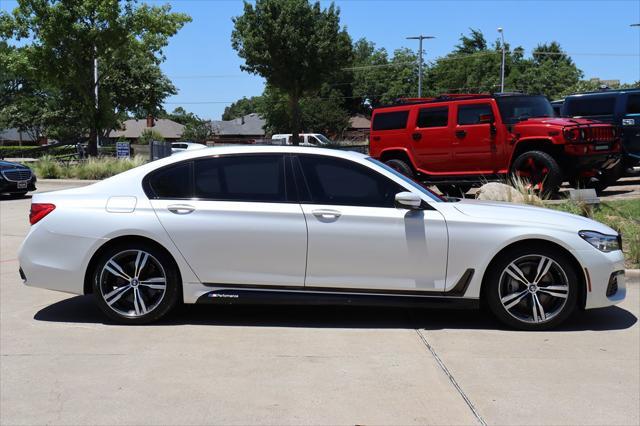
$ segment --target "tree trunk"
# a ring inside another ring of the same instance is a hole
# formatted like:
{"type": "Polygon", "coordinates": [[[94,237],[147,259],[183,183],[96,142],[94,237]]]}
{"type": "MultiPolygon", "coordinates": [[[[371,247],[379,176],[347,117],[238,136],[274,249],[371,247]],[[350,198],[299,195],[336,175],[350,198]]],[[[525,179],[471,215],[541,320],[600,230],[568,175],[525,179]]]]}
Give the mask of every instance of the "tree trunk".
{"type": "Polygon", "coordinates": [[[300,141],[299,136],[301,132],[301,125],[299,101],[299,96],[295,94],[289,94],[289,111],[291,119],[291,129],[292,133],[291,142],[294,145],[299,145],[300,141]]]}
{"type": "Polygon", "coordinates": [[[89,138],[87,146],[87,155],[92,156],[97,156],[98,152],[97,147],[97,130],[95,126],[92,126],[91,130],[90,128],[89,138]]]}

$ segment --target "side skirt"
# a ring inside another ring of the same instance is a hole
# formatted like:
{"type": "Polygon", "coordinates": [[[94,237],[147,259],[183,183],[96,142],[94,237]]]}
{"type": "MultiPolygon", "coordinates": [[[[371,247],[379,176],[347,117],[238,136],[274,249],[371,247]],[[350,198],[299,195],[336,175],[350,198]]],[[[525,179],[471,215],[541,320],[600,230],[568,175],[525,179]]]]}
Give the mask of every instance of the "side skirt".
{"type": "Polygon", "coordinates": [[[204,294],[198,298],[196,303],[203,304],[254,304],[277,305],[335,305],[413,307],[440,308],[475,309],[479,308],[479,299],[463,298],[473,273],[472,269],[465,272],[458,283],[449,292],[397,291],[387,290],[328,288],[310,287],[272,286],[221,284],[206,284],[214,289],[204,294]]]}

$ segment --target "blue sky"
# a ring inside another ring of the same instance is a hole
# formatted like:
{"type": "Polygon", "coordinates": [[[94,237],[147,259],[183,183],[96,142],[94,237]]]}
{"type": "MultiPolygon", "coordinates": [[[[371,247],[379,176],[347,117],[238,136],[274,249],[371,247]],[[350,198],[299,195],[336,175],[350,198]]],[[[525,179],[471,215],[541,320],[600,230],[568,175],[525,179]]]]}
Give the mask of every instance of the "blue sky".
{"type": "MultiPolygon", "coordinates": [[[[435,35],[437,39],[425,41],[426,61],[447,54],[470,27],[482,30],[490,44],[498,37],[497,27],[504,27],[506,41],[513,46],[523,46],[527,56],[537,44],[543,42],[558,41],[584,72],[586,78],[619,79],[624,82],[640,81],[640,28],[628,26],[633,23],[640,23],[640,1],[568,1],[556,0],[518,1],[505,0],[499,1],[443,1],[344,0],[335,2],[341,9],[341,19],[353,39],[364,37],[391,51],[404,46],[417,49],[417,41],[404,40],[406,36],[421,34],[435,35]]],[[[242,0],[175,0],[170,2],[175,11],[187,12],[194,20],[174,37],[165,52],[167,59],[162,68],[178,88],[180,93],[168,99],[165,108],[170,111],[179,105],[205,118],[218,119],[226,105],[239,98],[262,94],[263,79],[240,71],[241,61],[231,47],[232,17],[242,13],[242,0]]],[[[1,8],[7,10],[16,6],[14,1],[0,0],[1,8]]],[[[167,1],[153,1],[160,4],[167,1]]]]}

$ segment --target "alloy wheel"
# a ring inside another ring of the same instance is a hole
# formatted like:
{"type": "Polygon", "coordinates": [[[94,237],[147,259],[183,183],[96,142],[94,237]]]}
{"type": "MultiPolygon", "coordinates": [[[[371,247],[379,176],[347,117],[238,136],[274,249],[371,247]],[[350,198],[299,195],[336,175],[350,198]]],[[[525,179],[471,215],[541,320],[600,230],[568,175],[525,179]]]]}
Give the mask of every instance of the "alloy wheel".
{"type": "Polygon", "coordinates": [[[526,181],[528,188],[538,191],[543,191],[543,186],[550,169],[543,164],[539,164],[534,157],[527,157],[525,160],[516,171],[516,176],[526,181]]]}
{"type": "Polygon", "coordinates": [[[115,312],[120,315],[134,318],[143,316],[151,312],[159,306],[166,294],[167,277],[164,269],[158,260],[148,252],[141,250],[127,250],[118,253],[111,257],[104,265],[99,277],[99,287],[102,297],[108,306],[115,312]]]}
{"type": "Polygon", "coordinates": [[[570,288],[566,273],[558,263],[551,258],[541,255],[527,255],[518,258],[508,264],[501,274],[498,287],[499,299],[506,312],[518,321],[529,323],[543,323],[551,320],[561,312],[568,300],[570,288]]]}

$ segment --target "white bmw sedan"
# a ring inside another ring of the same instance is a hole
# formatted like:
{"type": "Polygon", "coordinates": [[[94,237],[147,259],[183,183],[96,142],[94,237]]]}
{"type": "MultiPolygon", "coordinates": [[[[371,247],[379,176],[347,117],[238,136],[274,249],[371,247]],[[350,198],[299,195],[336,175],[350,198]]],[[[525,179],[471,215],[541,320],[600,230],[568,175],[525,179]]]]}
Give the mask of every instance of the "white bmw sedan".
{"type": "Polygon", "coordinates": [[[469,307],[487,306],[499,320],[517,329],[538,330],[557,326],[575,311],[617,304],[625,298],[624,265],[620,237],[612,228],[586,218],[545,209],[508,204],[443,199],[381,163],[361,154],[318,148],[267,146],[209,148],[159,160],[86,187],[33,195],[30,217],[32,227],[19,252],[20,272],[26,285],[77,294],[93,293],[100,308],[112,319],[127,324],[149,323],[165,316],[177,303],[289,303],[469,307]]]}

